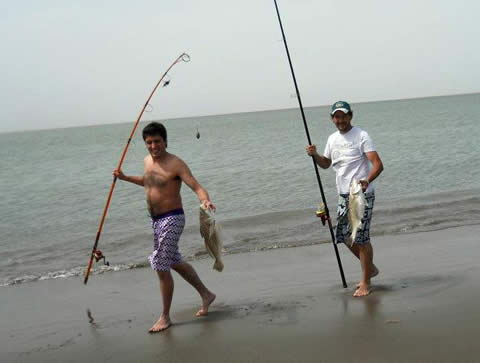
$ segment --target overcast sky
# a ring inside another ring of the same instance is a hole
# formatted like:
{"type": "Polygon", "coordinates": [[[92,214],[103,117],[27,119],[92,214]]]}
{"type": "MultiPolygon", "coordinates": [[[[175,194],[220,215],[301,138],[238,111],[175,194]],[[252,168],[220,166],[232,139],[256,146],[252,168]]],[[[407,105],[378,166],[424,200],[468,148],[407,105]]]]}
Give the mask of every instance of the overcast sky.
{"type": "MultiPolygon", "coordinates": [[[[0,0],[1,81],[0,86],[0,132],[134,121],[154,85],[172,62],[183,52],[190,54],[191,62],[177,64],[170,72],[171,84],[157,91],[151,102],[153,109],[147,118],[160,119],[296,107],[297,102],[273,0],[151,0],[81,0],[24,0],[14,1],[0,0]]],[[[304,106],[326,105],[340,99],[356,102],[476,92],[480,92],[479,1],[445,0],[362,1],[278,0],[280,10],[304,106]]]]}

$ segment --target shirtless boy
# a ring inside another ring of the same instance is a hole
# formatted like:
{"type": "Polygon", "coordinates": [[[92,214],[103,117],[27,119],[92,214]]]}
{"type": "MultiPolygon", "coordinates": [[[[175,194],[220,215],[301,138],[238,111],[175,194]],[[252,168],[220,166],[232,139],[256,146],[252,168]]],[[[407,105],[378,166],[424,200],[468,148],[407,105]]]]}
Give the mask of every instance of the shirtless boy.
{"type": "Polygon", "coordinates": [[[184,161],[166,151],[167,145],[167,131],[161,123],[152,122],[143,129],[143,138],[149,154],[144,159],[144,176],[128,176],[118,169],[114,170],[113,175],[119,179],[133,183],[144,187],[148,209],[151,216],[154,236],[154,248],[152,254],[148,258],[152,267],[158,274],[163,305],[163,310],[159,319],[148,332],[158,332],[169,328],[172,324],[169,314],[173,295],[174,283],[170,270],[174,270],[196,289],[200,295],[202,302],[201,307],[195,316],[203,316],[208,314],[208,309],[216,296],[203,283],[192,266],[183,260],[178,248],[178,242],[185,224],[185,219],[180,192],[182,181],[194,191],[201,203],[205,203],[208,208],[215,210],[215,206],[211,203],[208,193],[197,181],[184,161]]]}

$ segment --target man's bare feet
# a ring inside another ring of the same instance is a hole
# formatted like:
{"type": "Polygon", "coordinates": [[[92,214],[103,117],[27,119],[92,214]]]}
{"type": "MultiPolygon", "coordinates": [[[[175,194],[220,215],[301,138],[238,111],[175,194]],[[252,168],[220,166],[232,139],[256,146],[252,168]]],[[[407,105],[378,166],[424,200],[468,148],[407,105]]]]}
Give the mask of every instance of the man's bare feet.
{"type": "Polygon", "coordinates": [[[169,328],[172,324],[169,317],[166,317],[162,315],[159,319],[152,327],[149,331],[149,333],[155,333],[163,331],[169,328]]]}
{"type": "Polygon", "coordinates": [[[208,310],[210,305],[212,304],[216,297],[216,295],[212,293],[210,293],[204,297],[202,297],[202,306],[200,310],[196,313],[196,316],[199,317],[203,316],[208,315],[208,310]]]}
{"type": "MultiPolygon", "coordinates": [[[[368,282],[370,285],[370,279],[378,275],[379,273],[379,272],[378,268],[374,265],[373,264],[372,271],[370,274],[368,282]]],[[[360,287],[360,283],[359,282],[356,286],[357,290],[360,287]]]]}
{"type": "Polygon", "coordinates": [[[361,285],[358,287],[353,295],[355,297],[360,297],[369,295],[371,291],[370,290],[368,285],[359,284],[361,285]]]}

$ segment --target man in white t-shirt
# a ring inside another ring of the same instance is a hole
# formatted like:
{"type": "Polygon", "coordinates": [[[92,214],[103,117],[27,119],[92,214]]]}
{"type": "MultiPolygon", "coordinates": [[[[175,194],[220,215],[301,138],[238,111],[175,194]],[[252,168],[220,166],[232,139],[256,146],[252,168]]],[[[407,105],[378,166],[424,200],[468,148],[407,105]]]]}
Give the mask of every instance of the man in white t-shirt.
{"type": "Polygon", "coordinates": [[[383,164],[368,133],[351,124],[353,113],[349,104],[343,100],[332,104],[330,116],[338,131],[329,136],[323,156],[318,154],[315,145],[310,145],[306,147],[307,154],[314,157],[317,164],[324,169],[332,167],[336,173],[336,182],[339,198],[337,209],[337,216],[336,237],[337,243],[344,243],[360,261],[362,272],[361,279],[353,296],[367,296],[370,292],[370,279],[378,274],[378,269],[373,263],[373,249],[370,241],[369,230],[375,196],[372,182],[383,170],[383,164]],[[357,233],[355,238],[350,247],[349,242],[351,236],[351,228],[348,223],[348,210],[349,188],[353,179],[359,180],[366,198],[367,204],[360,228],[357,233]]]}

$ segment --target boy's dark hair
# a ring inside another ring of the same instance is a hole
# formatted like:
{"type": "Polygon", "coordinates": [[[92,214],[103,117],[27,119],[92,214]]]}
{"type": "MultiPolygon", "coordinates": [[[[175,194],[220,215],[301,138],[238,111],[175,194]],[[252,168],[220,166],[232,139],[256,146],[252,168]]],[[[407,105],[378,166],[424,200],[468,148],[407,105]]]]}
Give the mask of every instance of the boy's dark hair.
{"type": "Polygon", "coordinates": [[[144,128],[142,132],[143,139],[145,142],[146,137],[149,136],[161,136],[167,145],[167,133],[166,129],[163,124],[162,124],[158,122],[152,122],[147,125],[144,128]]]}

